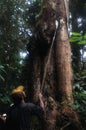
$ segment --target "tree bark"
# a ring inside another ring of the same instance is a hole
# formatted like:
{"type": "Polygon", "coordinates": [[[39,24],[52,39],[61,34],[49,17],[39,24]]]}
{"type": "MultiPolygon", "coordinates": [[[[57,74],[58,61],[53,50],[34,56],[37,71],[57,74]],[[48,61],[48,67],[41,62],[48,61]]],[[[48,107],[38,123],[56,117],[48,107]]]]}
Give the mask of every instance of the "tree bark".
{"type": "Polygon", "coordinates": [[[73,130],[77,129],[77,130],[81,129],[80,126],[77,115],[72,109],[72,108],[68,106],[73,103],[72,88],[72,77],[71,58],[71,50],[69,42],[67,23],[67,13],[66,6],[67,6],[65,2],[68,2],[65,0],[44,0],[43,3],[42,12],[40,18],[41,19],[39,22],[37,30],[37,39],[36,41],[38,44],[37,48],[34,51],[33,59],[34,59],[33,65],[30,66],[33,67],[33,71],[32,75],[33,83],[32,87],[34,88],[34,101],[37,102],[38,100],[38,96],[39,91],[41,91],[44,97],[45,109],[45,129],[48,130],[64,130],[62,129],[69,130],[73,130]],[[58,28],[56,29],[55,21],[57,20],[58,22],[58,28]],[[53,47],[51,42],[54,42],[53,47]],[[54,35],[55,37],[54,41],[53,41],[54,35]]]}
{"type": "Polygon", "coordinates": [[[66,101],[66,100],[72,103],[73,102],[72,93],[72,74],[71,59],[71,50],[69,42],[69,39],[67,27],[67,17],[65,5],[63,0],[62,0],[59,6],[59,10],[58,13],[60,18],[59,21],[60,26],[58,30],[57,29],[56,42],[56,63],[57,71],[58,91],[61,98],[61,101],[66,101]]]}

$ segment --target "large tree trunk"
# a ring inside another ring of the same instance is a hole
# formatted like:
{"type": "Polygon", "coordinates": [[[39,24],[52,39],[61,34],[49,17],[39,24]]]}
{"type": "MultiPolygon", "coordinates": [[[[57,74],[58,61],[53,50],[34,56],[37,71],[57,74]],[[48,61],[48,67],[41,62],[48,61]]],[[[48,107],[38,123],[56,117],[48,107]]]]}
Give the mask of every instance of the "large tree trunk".
{"type": "Polygon", "coordinates": [[[64,0],[60,0],[60,5],[58,7],[59,22],[60,26],[58,30],[57,29],[56,42],[56,51],[55,49],[56,55],[56,63],[57,77],[58,91],[60,95],[61,101],[67,101],[72,103],[73,102],[72,93],[72,75],[71,60],[71,51],[70,47],[68,34],[67,27],[67,17],[65,5],[64,0]]]}
{"type": "Polygon", "coordinates": [[[61,130],[65,129],[70,130],[78,129],[77,130],[81,129],[78,121],[78,117],[76,113],[68,105],[73,103],[72,90],[72,77],[71,58],[71,52],[68,35],[67,26],[67,7],[66,5],[67,1],[65,0],[44,0],[43,3],[42,13],[40,17],[41,19],[38,25],[37,36],[37,41],[36,41],[38,45],[33,54],[33,63],[31,66],[33,69],[32,75],[33,83],[32,87],[34,88],[34,101],[38,102],[38,96],[37,96],[40,91],[42,92],[44,96],[45,110],[45,129],[48,130],[61,130]],[[55,21],[57,20],[59,24],[57,30],[56,29],[55,21]]]}

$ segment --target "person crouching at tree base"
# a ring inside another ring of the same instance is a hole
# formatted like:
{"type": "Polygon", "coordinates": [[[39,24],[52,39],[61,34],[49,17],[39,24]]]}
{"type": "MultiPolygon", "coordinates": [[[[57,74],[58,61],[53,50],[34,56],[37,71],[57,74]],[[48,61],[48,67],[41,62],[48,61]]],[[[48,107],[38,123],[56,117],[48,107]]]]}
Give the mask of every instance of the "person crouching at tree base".
{"type": "Polygon", "coordinates": [[[39,95],[40,106],[38,106],[32,103],[26,103],[25,100],[26,94],[25,96],[24,87],[22,86],[18,86],[17,88],[12,90],[12,96],[14,104],[11,106],[10,107],[7,113],[6,123],[5,127],[6,125],[6,129],[11,130],[30,130],[31,124],[31,119],[32,115],[37,115],[38,117],[43,116],[44,110],[44,105],[42,95],[40,92],[39,95]]]}

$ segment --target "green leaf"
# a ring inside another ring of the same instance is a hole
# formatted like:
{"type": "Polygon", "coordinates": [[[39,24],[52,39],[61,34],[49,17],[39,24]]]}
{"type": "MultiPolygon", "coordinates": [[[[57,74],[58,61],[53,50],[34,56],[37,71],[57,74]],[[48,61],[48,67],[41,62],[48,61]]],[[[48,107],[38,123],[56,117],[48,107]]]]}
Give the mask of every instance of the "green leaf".
{"type": "Polygon", "coordinates": [[[73,35],[70,39],[70,42],[77,42],[81,41],[81,37],[73,37],[73,35]]]}
{"type": "Polygon", "coordinates": [[[81,34],[76,32],[72,32],[72,36],[78,36],[79,37],[83,35],[81,34]]]}
{"type": "Polygon", "coordinates": [[[80,106],[80,104],[76,103],[78,104],[73,104],[72,107],[74,109],[78,109],[80,106]]]}
{"type": "Polygon", "coordinates": [[[4,66],[0,65],[0,73],[1,71],[5,73],[7,72],[5,71],[4,66]]]}
{"type": "Polygon", "coordinates": [[[5,81],[5,78],[4,80],[3,76],[0,75],[0,79],[3,81],[5,81]]]}
{"type": "Polygon", "coordinates": [[[77,42],[77,43],[82,45],[86,45],[86,34],[84,35],[81,34],[76,32],[73,32],[71,38],[70,37],[70,42],[77,42]]]}
{"type": "Polygon", "coordinates": [[[77,43],[80,44],[85,45],[86,44],[86,40],[83,40],[77,43]]]}
{"type": "Polygon", "coordinates": [[[84,36],[84,40],[86,40],[86,33],[84,36]]]}

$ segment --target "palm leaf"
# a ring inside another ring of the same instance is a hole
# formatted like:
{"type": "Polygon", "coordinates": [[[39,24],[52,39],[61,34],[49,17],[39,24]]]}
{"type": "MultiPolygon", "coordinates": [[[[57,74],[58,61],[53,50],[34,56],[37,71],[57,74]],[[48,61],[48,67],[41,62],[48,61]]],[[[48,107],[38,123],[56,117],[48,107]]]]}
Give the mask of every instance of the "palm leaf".
{"type": "Polygon", "coordinates": [[[3,81],[5,81],[5,78],[4,80],[3,76],[0,75],[0,79],[3,81]]]}

